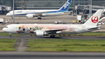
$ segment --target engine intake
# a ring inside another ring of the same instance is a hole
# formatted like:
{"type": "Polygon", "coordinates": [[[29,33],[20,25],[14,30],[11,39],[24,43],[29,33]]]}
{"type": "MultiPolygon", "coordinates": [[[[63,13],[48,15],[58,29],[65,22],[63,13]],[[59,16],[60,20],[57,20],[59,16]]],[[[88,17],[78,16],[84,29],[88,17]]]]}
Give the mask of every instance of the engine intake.
{"type": "Polygon", "coordinates": [[[32,14],[27,14],[26,17],[29,18],[34,18],[34,15],[32,14]]]}
{"type": "Polygon", "coordinates": [[[37,37],[38,36],[46,36],[47,34],[45,31],[41,30],[37,30],[35,32],[37,37]]]}

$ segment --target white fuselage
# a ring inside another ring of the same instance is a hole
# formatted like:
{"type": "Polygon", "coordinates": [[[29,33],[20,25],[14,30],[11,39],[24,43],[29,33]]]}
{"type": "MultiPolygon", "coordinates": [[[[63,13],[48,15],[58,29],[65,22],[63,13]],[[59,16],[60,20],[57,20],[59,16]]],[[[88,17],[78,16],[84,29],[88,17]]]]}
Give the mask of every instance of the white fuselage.
{"type": "Polygon", "coordinates": [[[13,12],[14,11],[11,11],[5,15],[8,16],[12,17],[14,13],[15,16],[20,17],[24,17],[24,16],[28,18],[31,18],[36,17],[40,18],[44,16],[52,16],[61,15],[65,13],[63,12],[68,12],[69,8],[71,4],[72,0],[67,0],[67,1],[62,7],[57,10],[15,10],[13,14],[13,12]]]}
{"type": "MultiPolygon", "coordinates": [[[[18,17],[26,17],[27,14],[34,14],[32,15],[39,13],[44,13],[40,16],[44,17],[45,16],[54,16],[64,14],[64,12],[54,12],[58,10],[15,10],[14,13],[15,16],[18,17]],[[50,13],[50,11],[51,11],[51,12],[50,13]],[[45,14],[45,12],[46,12],[46,13],[45,14]],[[48,12],[48,13],[47,14],[47,12],[48,12]]],[[[13,11],[10,11],[10,12],[5,15],[11,17],[13,16],[13,11]]],[[[36,15],[35,17],[37,17],[36,15]]]]}
{"type": "MultiPolygon", "coordinates": [[[[92,30],[88,30],[89,28],[93,28],[91,26],[79,25],[74,25],[70,24],[72,25],[68,24],[11,24],[13,25],[9,25],[4,28],[3,27],[3,31],[11,33],[31,33],[32,32],[33,33],[38,30],[39,30],[46,32],[47,31],[60,30],[55,33],[55,34],[59,34],[64,33],[70,34],[79,33],[91,31],[92,30]],[[62,29],[62,30],[61,31],[61,29],[62,29]]],[[[95,28],[95,30],[96,30],[96,29],[95,28]]]]}

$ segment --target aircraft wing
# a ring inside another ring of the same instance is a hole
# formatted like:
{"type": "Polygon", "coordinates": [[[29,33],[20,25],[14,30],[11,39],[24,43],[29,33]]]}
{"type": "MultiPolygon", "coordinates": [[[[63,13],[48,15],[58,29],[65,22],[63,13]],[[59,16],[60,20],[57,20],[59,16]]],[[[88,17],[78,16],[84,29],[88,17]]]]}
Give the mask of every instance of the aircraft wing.
{"type": "Polygon", "coordinates": [[[35,13],[34,16],[43,16],[41,15],[48,12],[52,12],[50,11],[45,11],[47,12],[43,12],[35,13]]]}
{"type": "Polygon", "coordinates": [[[50,30],[44,31],[50,34],[56,34],[57,31],[61,31],[66,29],[59,29],[55,30],[50,30]]]}

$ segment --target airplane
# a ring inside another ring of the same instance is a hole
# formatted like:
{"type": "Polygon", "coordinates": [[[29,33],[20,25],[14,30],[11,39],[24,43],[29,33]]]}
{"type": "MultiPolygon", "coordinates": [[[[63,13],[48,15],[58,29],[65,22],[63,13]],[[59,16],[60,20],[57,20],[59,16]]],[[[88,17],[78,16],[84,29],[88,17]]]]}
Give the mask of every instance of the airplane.
{"type": "Polygon", "coordinates": [[[11,34],[12,33],[26,33],[31,34],[29,33],[36,34],[36,36],[45,36],[50,34],[50,37],[53,38],[56,36],[53,34],[76,34],[80,33],[89,32],[100,29],[100,25],[99,27],[98,24],[102,19],[100,19],[101,15],[102,17],[103,9],[101,9],[97,10],[97,11],[94,15],[93,13],[93,17],[92,15],[84,24],[12,24],[8,25],[2,29],[2,30],[11,34]]]}
{"type": "MultiPolygon", "coordinates": [[[[68,12],[70,5],[72,1],[73,0],[67,0],[67,1],[60,9],[56,10],[14,10],[14,16],[19,17],[24,17],[31,18],[38,17],[38,19],[41,19],[41,17],[50,16],[62,15],[63,14],[66,12],[68,12]]],[[[13,11],[11,11],[7,13],[6,16],[12,17],[13,15],[13,11]]]]}

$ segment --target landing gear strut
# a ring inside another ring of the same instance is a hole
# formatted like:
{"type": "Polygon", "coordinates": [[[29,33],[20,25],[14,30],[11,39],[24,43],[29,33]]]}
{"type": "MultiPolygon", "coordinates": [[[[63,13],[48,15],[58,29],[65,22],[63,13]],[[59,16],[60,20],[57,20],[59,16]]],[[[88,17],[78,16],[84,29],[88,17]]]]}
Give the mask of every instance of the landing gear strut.
{"type": "Polygon", "coordinates": [[[11,33],[9,33],[9,36],[12,37],[11,33]]]}
{"type": "Polygon", "coordinates": [[[41,16],[38,16],[37,20],[38,19],[42,19],[41,16]]]}
{"type": "Polygon", "coordinates": [[[50,35],[50,38],[55,38],[55,35],[50,35]]]}

